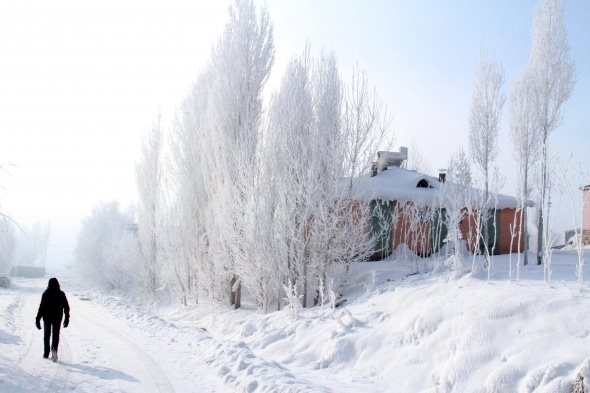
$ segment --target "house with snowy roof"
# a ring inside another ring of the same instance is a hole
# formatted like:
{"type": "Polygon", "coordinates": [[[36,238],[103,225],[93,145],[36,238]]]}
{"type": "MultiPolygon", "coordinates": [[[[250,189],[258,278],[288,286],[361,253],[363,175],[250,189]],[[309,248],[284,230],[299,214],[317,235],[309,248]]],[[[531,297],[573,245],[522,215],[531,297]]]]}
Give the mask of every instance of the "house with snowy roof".
{"type": "Polygon", "coordinates": [[[472,187],[455,187],[454,183],[446,182],[446,173],[440,173],[438,178],[404,168],[403,164],[407,158],[407,148],[402,147],[399,152],[378,152],[378,160],[373,166],[372,173],[355,179],[352,183],[351,192],[354,199],[370,200],[373,211],[371,227],[378,239],[373,259],[380,259],[390,254],[403,244],[418,255],[427,256],[439,250],[449,239],[450,214],[452,209],[456,210],[455,217],[460,216],[455,222],[461,230],[452,233],[460,233],[457,237],[463,240],[470,251],[477,252],[487,245],[489,253],[500,254],[520,252],[524,249],[525,239],[520,235],[522,210],[516,197],[493,193],[483,202],[483,191],[472,187]],[[487,235],[482,234],[483,228],[487,229],[487,235]]]}

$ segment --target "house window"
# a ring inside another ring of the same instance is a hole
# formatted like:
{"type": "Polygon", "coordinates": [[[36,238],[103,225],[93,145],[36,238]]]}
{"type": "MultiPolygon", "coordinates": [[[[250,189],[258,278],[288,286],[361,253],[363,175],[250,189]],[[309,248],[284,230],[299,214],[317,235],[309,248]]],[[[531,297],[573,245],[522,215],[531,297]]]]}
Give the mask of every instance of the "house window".
{"type": "Polygon", "coordinates": [[[432,187],[426,179],[421,179],[417,184],[416,188],[432,188],[432,187]]]}

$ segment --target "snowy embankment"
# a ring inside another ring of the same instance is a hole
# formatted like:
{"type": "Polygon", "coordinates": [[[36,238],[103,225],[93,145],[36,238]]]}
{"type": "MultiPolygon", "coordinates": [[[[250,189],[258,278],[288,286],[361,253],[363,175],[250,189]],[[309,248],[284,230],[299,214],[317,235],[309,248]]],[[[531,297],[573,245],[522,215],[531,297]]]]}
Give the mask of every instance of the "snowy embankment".
{"type": "MultiPolygon", "coordinates": [[[[543,267],[532,265],[522,268],[520,282],[508,281],[508,256],[495,257],[491,281],[469,275],[460,276],[440,268],[438,273],[415,274],[417,266],[421,272],[443,262],[419,259],[410,262],[388,261],[354,265],[346,294],[347,300],[340,309],[318,307],[301,311],[297,320],[292,320],[285,311],[261,315],[248,308],[236,310],[208,305],[161,311],[158,317],[118,298],[73,290],[69,293],[72,305],[72,325],[63,331],[60,362],[56,364],[41,359],[42,334],[34,329],[33,318],[44,281],[19,282],[10,290],[0,289],[0,392],[56,391],[89,392],[414,392],[570,392],[578,374],[590,377],[590,290],[579,290],[575,273],[575,251],[557,251],[554,255],[552,284],[543,281],[543,267]]],[[[585,277],[590,278],[590,269],[586,269],[585,277]]]]}
{"type": "MultiPolygon", "coordinates": [[[[301,312],[299,319],[293,322],[283,312],[264,315],[230,311],[214,313],[204,309],[171,313],[169,318],[206,327],[215,336],[246,344],[256,356],[288,367],[293,374],[337,392],[570,392],[578,373],[590,378],[590,291],[579,290],[575,273],[575,251],[558,251],[553,256],[553,283],[543,281],[543,267],[532,265],[522,268],[520,282],[508,281],[508,256],[494,257],[494,277],[490,282],[467,275],[458,278],[449,273],[410,275],[415,265],[396,262],[367,263],[355,267],[348,299],[343,308],[334,311],[327,309],[311,309],[301,312]]],[[[590,278],[590,269],[586,269],[585,277],[590,278]]]]}
{"type": "MultiPolygon", "coordinates": [[[[100,297],[95,300],[113,315],[115,319],[126,320],[128,324],[146,332],[154,338],[154,345],[169,345],[173,342],[176,347],[185,348],[184,356],[177,360],[179,365],[185,370],[188,377],[193,371],[190,365],[198,365],[201,370],[204,365],[209,368],[209,372],[217,376],[229,391],[260,392],[275,392],[280,385],[280,392],[317,392],[328,391],[320,386],[310,384],[292,374],[285,368],[275,361],[262,359],[256,356],[245,342],[213,338],[203,329],[192,327],[178,327],[173,323],[167,322],[163,319],[140,311],[136,307],[128,305],[113,297],[100,297]]],[[[199,392],[198,386],[193,386],[190,391],[199,392]]]]}

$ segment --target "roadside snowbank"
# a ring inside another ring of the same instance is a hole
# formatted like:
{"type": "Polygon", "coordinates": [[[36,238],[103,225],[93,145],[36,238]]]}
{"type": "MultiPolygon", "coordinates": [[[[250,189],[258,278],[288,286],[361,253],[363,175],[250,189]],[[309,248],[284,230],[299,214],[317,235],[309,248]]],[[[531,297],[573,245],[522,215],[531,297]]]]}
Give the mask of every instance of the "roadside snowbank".
{"type": "MultiPolygon", "coordinates": [[[[295,375],[338,392],[569,392],[578,372],[590,379],[590,292],[577,288],[575,272],[576,254],[570,250],[553,254],[553,283],[544,282],[542,267],[534,265],[521,268],[520,282],[508,281],[509,256],[494,257],[494,279],[489,282],[467,275],[457,278],[448,273],[412,275],[415,263],[386,262],[368,263],[355,267],[345,306],[336,310],[321,308],[304,310],[297,321],[291,321],[283,311],[266,315],[207,308],[178,311],[168,314],[168,318],[184,324],[196,323],[204,327],[216,337],[232,341],[268,362],[288,367],[295,375]]],[[[590,268],[584,274],[590,279],[590,268]]]]}
{"type": "Polygon", "coordinates": [[[159,317],[141,311],[138,307],[130,305],[116,298],[91,294],[94,302],[109,311],[115,319],[126,320],[129,326],[140,329],[157,338],[154,345],[161,345],[172,341],[176,346],[187,347],[186,357],[181,363],[189,370],[192,365],[205,365],[229,388],[233,391],[250,392],[276,392],[279,385],[281,392],[320,392],[329,391],[320,385],[312,384],[301,378],[296,376],[276,361],[263,359],[255,355],[244,342],[212,338],[205,330],[194,327],[179,327],[159,317]]]}

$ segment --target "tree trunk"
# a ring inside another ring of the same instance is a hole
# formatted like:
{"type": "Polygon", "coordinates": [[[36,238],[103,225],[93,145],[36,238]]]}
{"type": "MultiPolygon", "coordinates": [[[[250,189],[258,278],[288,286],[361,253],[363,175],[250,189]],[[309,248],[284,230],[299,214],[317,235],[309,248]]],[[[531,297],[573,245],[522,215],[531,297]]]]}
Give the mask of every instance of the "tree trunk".
{"type": "MultiPolygon", "coordinates": [[[[528,265],[528,248],[529,244],[528,233],[527,220],[527,216],[526,211],[527,213],[528,181],[528,167],[525,167],[524,182],[524,186],[523,190],[524,194],[523,209],[521,215],[521,219],[520,232],[524,237],[524,251],[523,249],[524,257],[524,266],[528,265]]],[[[520,241],[519,246],[520,248],[520,241]]]]}
{"type": "Polygon", "coordinates": [[[484,206],[481,212],[484,212],[482,229],[483,231],[484,255],[485,257],[485,267],[487,267],[490,262],[489,257],[488,247],[489,243],[489,227],[488,223],[489,213],[488,204],[489,192],[488,177],[488,173],[486,169],[485,178],[484,201],[484,206]]]}
{"type": "Polygon", "coordinates": [[[234,307],[235,309],[239,309],[241,306],[241,285],[239,282],[238,284],[235,291],[235,302],[234,307]]]}
{"type": "Polygon", "coordinates": [[[303,286],[302,307],[305,308],[307,307],[307,290],[308,282],[307,278],[308,260],[309,260],[308,256],[309,252],[308,249],[308,245],[306,244],[305,246],[304,255],[303,270],[304,268],[302,280],[303,278],[303,286]]]}
{"type": "Polygon", "coordinates": [[[542,253],[543,245],[543,209],[541,204],[538,209],[538,220],[537,247],[537,265],[541,265],[543,261],[542,253]]]}
{"type": "Polygon", "coordinates": [[[152,235],[153,239],[152,240],[152,252],[150,264],[149,269],[150,269],[149,273],[149,284],[151,293],[155,293],[157,287],[156,278],[156,274],[157,254],[157,250],[156,237],[155,232],[152,235]]]}
{"type": "Polygon", "coordinates": [[[234,286],[236,281],[236,277],[234,274],[231,279],[229,285],[230,292],[229,290],[229,297],[230,305],[235,305],[236,299],[235,293],[233,289],[234,286]]]}
{"type": "Polygon", "coordinates": [[[537,265],[541,265],[543,262],[543,234],[544,230],[543,215],[543,211],[545,203],[546,192],[547,158],[547,151],[546,144],[547,134],[545,130],[543,132],[543,141],[541,163],[541,178],[541,196],[538,209],[538,222],[537,245],[537,265]]]}
{"type": "Polygon", "coordinates": [[[233,305],[235,309],[237,309],[241,307],[241,284],[238,282],[239,278],[237,275],[233,275],[230,281],[230,305],[233,305]],[[234,291],[234,286],[236,287],[234,291]]]}

